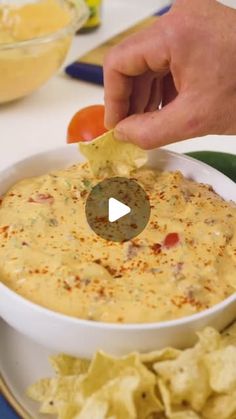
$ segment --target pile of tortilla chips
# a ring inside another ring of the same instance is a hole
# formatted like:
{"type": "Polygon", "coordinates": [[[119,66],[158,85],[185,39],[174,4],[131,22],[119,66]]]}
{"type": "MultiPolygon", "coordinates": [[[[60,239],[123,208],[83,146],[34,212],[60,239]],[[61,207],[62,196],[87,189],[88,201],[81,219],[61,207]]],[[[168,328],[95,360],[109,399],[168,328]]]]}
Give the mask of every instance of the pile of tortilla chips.
{"type": "Polygon", "coordinates": [[[78,359],[65,355],[53,356],[50,361],[56,373],[56,377],[43,379],[28,389],[28,395],[33,399],[41,403],[40,413],[56,414],[59,419],[190,419],[236,419],[236,323],[221,335],[215,329],[207,328],[198,334],[199,339],[197,344],[192,348],[184,350],[178,350],[170,348],[146,354],[132,353],[124,357],[116,358],[101,352],[97,352],[92,361],[78,359]]]}

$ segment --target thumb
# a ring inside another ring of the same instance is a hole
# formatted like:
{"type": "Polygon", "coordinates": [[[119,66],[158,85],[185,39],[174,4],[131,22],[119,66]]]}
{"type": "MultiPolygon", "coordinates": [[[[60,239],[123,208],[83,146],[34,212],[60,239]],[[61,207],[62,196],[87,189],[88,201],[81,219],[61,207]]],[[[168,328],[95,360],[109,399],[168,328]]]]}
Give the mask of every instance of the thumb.
{"type": "Polygon", "coordinates": [[[205,119],[203,109],[201,110],[202,118],[199,112],[200,106],[196,107],[195,101],[179,95],[176,99],[160,110],[158,110],[141,114],[135,114],[126,118],[117,124],[115,131],[115,137],[119,140],[132,142],[144,149],[150,149],[166,145],[175,142],[187,139],[196,136],[206,135],[203,128],[203,122],[205,119]]]}

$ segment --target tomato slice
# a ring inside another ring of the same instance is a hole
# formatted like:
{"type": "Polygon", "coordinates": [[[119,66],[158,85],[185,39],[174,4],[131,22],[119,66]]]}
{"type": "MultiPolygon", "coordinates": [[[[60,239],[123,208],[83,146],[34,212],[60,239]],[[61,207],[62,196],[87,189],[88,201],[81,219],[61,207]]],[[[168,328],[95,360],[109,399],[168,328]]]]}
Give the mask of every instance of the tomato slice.
{"type": "Polygon", "coordinates": [[[90,141],[99,136],[107,132],[107,130],[104,125],[104,119],[105,109],[104,105],[93,105],[82,109],[75,114],[69,124],[67,132],[67,143],[74,143],[84,141],[90,141]]]}
{"type": "Polygon", "coordinates": [[[169,233],[165,238],[163,243],[165,247],[170,248],[175,246],[180,242],[180,238],[178,233],[169,233]]]}

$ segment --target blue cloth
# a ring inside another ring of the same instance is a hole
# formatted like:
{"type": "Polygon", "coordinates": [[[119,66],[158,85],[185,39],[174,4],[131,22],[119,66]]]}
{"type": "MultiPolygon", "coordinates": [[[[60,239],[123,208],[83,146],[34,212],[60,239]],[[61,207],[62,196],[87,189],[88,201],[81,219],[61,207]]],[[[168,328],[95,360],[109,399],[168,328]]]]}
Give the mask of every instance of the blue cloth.
{"type": "Polygon", "coordinates": [[[21,419],[18,415],[10,405],[0,393],[0,419],[21,419]]]}

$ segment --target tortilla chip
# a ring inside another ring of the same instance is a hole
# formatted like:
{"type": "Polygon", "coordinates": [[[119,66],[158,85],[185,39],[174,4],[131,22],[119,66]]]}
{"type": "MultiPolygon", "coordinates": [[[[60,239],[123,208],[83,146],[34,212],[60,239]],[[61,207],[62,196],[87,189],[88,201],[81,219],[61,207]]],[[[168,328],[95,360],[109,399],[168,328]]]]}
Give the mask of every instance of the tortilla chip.
{"type": "Polygon", "coordinates": [[[196,345],[196,348],[198,348],[206,353],[216,350],[221,347],[221,336],[219,332],[213,328],[211,327],[206,327],[205,329],[200,332],[197,333],[198,339],[199,337],[199,341],[196,345]]]}
{"type": "Polygon", "coordinates": [[[91,397],[86,401],[84,406],[83,407],[82,411],[72,418],[75,419],[86,419],[90,418],[95,419],[107,419],[108,403],[109,402],[98,400],[100,399],[96,399],[96,397],[91,397]]]}
{"type": "Polygon", "coordinates": [[[181,411],[175,412],[171,414],[170,419],[202,419],[202,416],[200,416],[195,412],[191,410],[183,410],[181,411]]]}
{"type": "Polygon", "coordinates": [[[157,381],[159,390],[161,395],[164,407],[165,413],[168,418],[170,417],[172,413],[171,404],[171,397],[170,392],[167,385],[166,384],[160,377],[157,381]]]}
{"type": "Polygon", "coordinates": [[[84,400],[83,399],[80,391],[79,391],[81,380],[83,376],[70,376],[47,379],[43,379],[29,387],[27,391],[27,395],[36,401],[41,402],[40,413],[54,414],[58,413],[65,404],[69,404],[75,402],[75,399],[78,407],[83,404],[84,400]]]}
{"type": "Polygon", "coordinates": [[[44,378],[46,379],[42,379],[39,381],[30,386],[27,390],[27,395],[34,400],[40,402],[44,400],[48,395],[51,391],[51,379],[49,378],[44,378]]]}
{"type": "Polygon", "coordinates": [[[86,359],[82,359],[63,354],[62,354],[55,356],[51,356],[49,359],[52,367],[57,374],[61,376],[73,375],[77,375],[84,374],[88,369],[91,362],[92,361],[90,361],[86,359]]]}
{"type": "Polygon", "coordinates": [[[81,411],[74,419],[105,419],[114,417],[116,419],[136,419],[137,415],[134,400],[134,393],[140,382],[140,378],[137,372],[133,369],[131,369],[128,374],[121,374],[116,378],[108,382],[96,392],[91,395],[86,401],[81,411]]]}
{"type": "Polygon", "coordinates": [[[160,390],[162,398],[165,408],[165,413],[167,418],[172,419],[201,419],[201,416],[200,416],[195,412],[187,407],[179,406],[172,405],[171,400],[171,395],[169,390],[167,386],[163,380],[162,379],[158,379],[158,386],[160,390]]]}
{"type": "Polygon", "coordinates": [[[133,144],[117,141],[114,137],[113,131],[110,131],[105,134],[97,138],[93,141],[87,142],[79,142],[79,148],[82,154],[88,159],[90,167],[94,175],[98,177],[103,177],[116,175],[121,176],[129,176],[132,171],[143,166],[147,161],[147,152],[141,149],[137,146],[133,144]]]}
{"type": "Polygon", "coordinates": [[[167,386],[171,395],[171,403],[173,404],[180,405],[186,401],[192,409],[198,412],[202,409],[207,399],[211,393],[208,376],[204,363],[202,361],[202,349],[195,347],[192,349],[188,349],[182,352],[177,359],[168,361],[162,361],[154,364],[154,369],[157,373],[158,377],[160,377],[167,386]]]}
{"type": "Polygon", "coordinates": [[[234,419],[236,416],[236,391],[232,392],[234,393],[229,394],[215,395],[208,400],[203,410],[203,415],[204,419],[234,419]]]}
{"type": "Polygon", "coordinates": [[[147,369],[141,362],[138,354],[134,353],[120,358],[116,358],[108,355],[102,352],[97,352],[81,385],[81,389],[84,398],[88,398],[105,385],[109,381],[115,379],[122,371],[125,375],[126,370],[132,368],[139,374],[140,379],[140,383],[134,395],[136,405],[140,415],[140,419],[145,418],[152,412],[158,412],[162,410],[162,405],[156,395],[155,392],[156,379],[154,374],[147,369]]]}
{"type": "Polygon", "coordinates": [[[59,407],[58,405],[57,418],[60,419],[73,419],[78,415],[81,410],[81,406],[78,406],[78,404],[73,402],[69,403],[62,403],[59,407]]]}
{"type": "Polygon", "coordinates": [[[204,358],[205,363],[208,371],[210,383],[211,388],[216,392],[221,393],[230,393],[234,390],[236,390],[236,346],[228,346],[226,347],[208,354],[204,358]]]}
{"type": "Polygon", "coordinates": [[[159,350],[147,353],[141,353],[140,355],[140,359],[142,363],[147,364],[152,364],[156,362],[161,361],[176,359],[179,355],[181,352],[180,350],[169,347],[166,348],[161,350],[159,350]]]}

